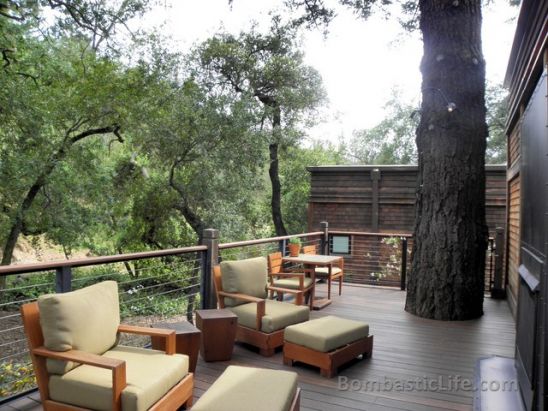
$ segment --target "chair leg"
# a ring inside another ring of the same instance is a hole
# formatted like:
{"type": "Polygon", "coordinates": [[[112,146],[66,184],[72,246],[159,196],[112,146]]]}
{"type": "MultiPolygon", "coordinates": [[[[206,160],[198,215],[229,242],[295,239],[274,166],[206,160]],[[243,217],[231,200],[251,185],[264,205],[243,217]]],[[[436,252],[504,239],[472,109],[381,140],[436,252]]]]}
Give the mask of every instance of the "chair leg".
{"type": "Polygon", "coordinates": [[[331,297],[330,298],[331,293],[331,283],[332,281],[331,276],[329,276],[327,277],[328,287],[328,301],[331,297]]]}
{"type": "Polygon", "coordinates": [[[342,293],[342,286],[343,278],[342,274],[339,278],[339,297],[342,293]]]}

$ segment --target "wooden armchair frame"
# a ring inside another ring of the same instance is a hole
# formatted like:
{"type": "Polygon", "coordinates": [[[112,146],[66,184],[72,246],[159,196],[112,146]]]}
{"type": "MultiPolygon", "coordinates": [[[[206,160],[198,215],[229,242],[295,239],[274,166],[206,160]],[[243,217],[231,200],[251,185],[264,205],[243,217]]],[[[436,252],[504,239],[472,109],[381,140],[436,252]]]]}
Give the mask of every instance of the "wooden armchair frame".
{"type": "MultiPolygon", "coordinates": [[[[112,410],[121,410],[121,395],[126,386],[126,366],[125,361],[76,350],[72,350],[61,352],[50,350],[43,346],[44,340],[40,324],[39,310],[37,302],[22,305],[21,310],[23,322],[43,408],[47,411],[82,411],[87,409],[59,402],[49,399],[49,374],[46,367],[46,358],[75,362],[112,370],[112,383],[113,389],[112,410]]],[[[189,373],[162,398],[151,407],[148,411],[158,411],[168,409],[176,409],[184,404],[188,409],[192,406],[194,381],[193,374],[189,373]]],[[[165,338],[165,351],[167,355],[175,354],[175,331],[125,325],[120,325],[118,331],[122,333],[130,333],[165,338]]]]}
{"type": "MultiPolygon", "coordinates": [[[[266,308],[266,300],[260,298],[239,293],[231,293],[223,291],[222,287],[221,270],[219,265],[213,267],[214,281],[219,308],[225,308],[224,297],[236,299],[250,303],[256,303],[257,307],[255,328],[254,329],[238,324],[236,335],[236,341],[243,342],[258,347],[261,355],[268,357],[274,355],[276,347],[283,346],[283,338],[284,330],[278,330],[271,333],[266,333],[261,331],[262,323],[262,317],[264,317],[266,308]]],[[[267,286],[267,291],[272,291],[295,294],[295,304],[298,305],[302,304],[303,296],[303,292],[299,290],[294,290],[282,288],[267,286]]]]}
{"type": "MultiPolygon", "coordinates": [[[[276,277],[281,278],[296,278],[300,281],[297,290],[301,291],[307,296],[310,309],[312,309],[312,305],[314,300],[314,292],[315,286],[314,281],[307,287],[304,286],[304,280],[306,276],[306,272],[286,271],[283,266],[281,252],[277,252],[268,255],[268,275],[271,286],[274,287],[274,282],[276,277]]],[[[283,293],[278,293],[279,300],[283,300],[283,293]]],[[[273,298],[273,291],[270,291],[270,298],[273,298]]]]}

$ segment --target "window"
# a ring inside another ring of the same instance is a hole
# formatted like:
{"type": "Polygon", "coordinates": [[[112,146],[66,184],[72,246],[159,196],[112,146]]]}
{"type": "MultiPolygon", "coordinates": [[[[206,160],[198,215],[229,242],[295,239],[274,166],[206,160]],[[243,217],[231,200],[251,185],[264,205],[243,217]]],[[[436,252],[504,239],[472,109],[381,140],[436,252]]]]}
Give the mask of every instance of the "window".
{"type": "Polygon", "coordinates": [[[333,235],[331,238],[331,253],[334,254],[347,254],[347,255],[351,254],[351,245],[350,236],[344,235],[333,235]]]}

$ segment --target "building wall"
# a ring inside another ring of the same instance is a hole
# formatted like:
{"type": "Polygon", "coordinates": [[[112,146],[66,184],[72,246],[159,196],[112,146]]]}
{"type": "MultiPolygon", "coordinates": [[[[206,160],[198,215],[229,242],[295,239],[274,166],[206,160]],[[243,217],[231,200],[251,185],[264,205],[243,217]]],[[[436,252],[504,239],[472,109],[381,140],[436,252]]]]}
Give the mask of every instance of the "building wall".
{"type": "MultiPolygon", "coordinates": [[[[311,192],[309,200],[309,231],[317,230],[321,221],[328,221],[330,229],[369,232],[398,233],[413,233],[415,217],[415,198],[417,171],[417,166],[328,166],[307,168],[311,174],[311,192]]],[[[486,217],[490,233],[494,235],[496,227],[505,227],[506,211],[506,168],[502,166],[487,166],[486,177],[486,217]]]]}
{"type": "Polygon", "coordinates": [[[507,257],[506,261],[507,291],[508,301],[514,317],[516,315],[519,281],[519,275],[518,270],[520,263],[520,228],[521,192],[519,168],[520,162],[520,138],[519,127],[516,127],[508,140],[508,162],[510,165],[507,177],[508,193],[508,228],[506,252],[507,257]]]}

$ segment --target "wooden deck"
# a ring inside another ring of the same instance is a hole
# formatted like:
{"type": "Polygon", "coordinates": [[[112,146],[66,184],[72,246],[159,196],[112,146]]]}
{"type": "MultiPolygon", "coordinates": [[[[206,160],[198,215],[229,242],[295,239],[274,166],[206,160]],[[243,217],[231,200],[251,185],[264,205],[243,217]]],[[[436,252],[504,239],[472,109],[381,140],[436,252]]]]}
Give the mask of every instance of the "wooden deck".
{"type": "MultiPolygon", "coordinates": [[[[493,355],[512,357],[514,352],[514,322],[506,302],[485,298],[485,315],[479,320],[460,322],[442,322],[417,318],[403,311],[405,293],[398,290],[344,285],[342,297],[335,296],[333,304],[321,311],[312,313],[313,318],[328,315],[336,315],[370,323],[370,333],[376,335],[372,359],[359,361],[340,371],[339,378],[327,379],[320,377],[318,369],[298,364],[291,368],[299,374],[299,383],[302,389],[301,410],[359,410],[376,411],[399,410],[471,410],[474,393],[467,383],[472,384],[477,359],[493,355]],[[345,390],[340,377],[354,388],[345,390]],[[439,378],[443,378],[443,387],[450,388],[443,390],[438,386],[439,378]],[[453,387],[448,387],[448,378],[453,381],[453,387]],[[464,382],[454,383],[457,378],[464,382]]],[[[196,373],[195,396],[199,397],[216,379],[229,364],[245,365],[277,369],[290,369],[282,364],[281,352],[270,358],[263,358],[247,347],[236,345],[231,362],[206,363],[200,360],[196,373]]],[[[0,407],[0,411],[27,410],[40,410],[39,397],[35,394],[0,407]]]]}

